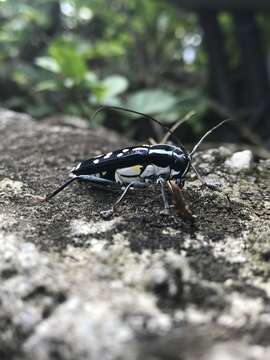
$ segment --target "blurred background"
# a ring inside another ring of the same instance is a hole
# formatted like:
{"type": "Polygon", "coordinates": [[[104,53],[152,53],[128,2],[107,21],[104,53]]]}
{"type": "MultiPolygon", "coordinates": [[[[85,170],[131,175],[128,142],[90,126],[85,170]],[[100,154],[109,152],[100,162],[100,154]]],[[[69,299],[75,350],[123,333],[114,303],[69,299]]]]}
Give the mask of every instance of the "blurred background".
{"type": "Polygon", "coordinates": [[[92,112],[102,105],[124,106],[156,117],[170,126],[186,116],[191,118],[178,131],[182,141],[192,142],[205,130],[221,119],[231,116],[239,120],[216,133],[218,140],[243,143],[264,147],[270,144],[269,62],[270,28],[270,2],[266,0],[178,0],[168,1],[146,0],[0,0],[0,106],[27,113],[40,120],[65,114],[87,119],[90,126],[104,125],[138,140],[144,139],[148,136],[158,136],[160,129],[145,119],[139,119],[124,113],[105,111],[94,119],[90,120],[92,112]]]}

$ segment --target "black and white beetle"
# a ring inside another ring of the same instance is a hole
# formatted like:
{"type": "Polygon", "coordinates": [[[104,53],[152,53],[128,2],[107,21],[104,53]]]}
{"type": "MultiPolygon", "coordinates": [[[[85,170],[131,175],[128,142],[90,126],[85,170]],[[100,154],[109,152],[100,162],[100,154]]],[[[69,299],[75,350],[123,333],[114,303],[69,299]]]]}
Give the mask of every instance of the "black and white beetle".
{"type": "MultiPolygon", "coordinates": [[[[222,121],[205,133],[189,154],[182,144],[177,146],[165,144],[147,145],[127,147],[83,161],[71,170],[70,174],[71,178],[61,186],[51,193],[46,196],[44,200],[49,200],[65,188],[71,183],[76,180],[81,180],[104,186],[118,184],[123,188],[123,192],[119,198],[108,211],[101,212],[104,217],[112,215],[115,209],[125,196],[130,188],[143,188],[150,184],[158,184],[161,189],[164,206],[163,212],[168,214],[170,206],[166,197],[164,186],[166,181],[173,180],[181,187],[184,187],[185,177],[191,167],[194,170],[197,176],[202,182],[206,186],[213,188],[203,180],[195,168],[192,163],[192,157],[203,140],[216,129],[229,119],[222,121]]],[[[145,117],[156,122],[168,130],[171,136],[173,135],[169,128],[150,116],[133,110],[113,106],[108,109],[128,111],[145,117]]],[[[105,108],[96,110],[95,114],[105,108]]]]}

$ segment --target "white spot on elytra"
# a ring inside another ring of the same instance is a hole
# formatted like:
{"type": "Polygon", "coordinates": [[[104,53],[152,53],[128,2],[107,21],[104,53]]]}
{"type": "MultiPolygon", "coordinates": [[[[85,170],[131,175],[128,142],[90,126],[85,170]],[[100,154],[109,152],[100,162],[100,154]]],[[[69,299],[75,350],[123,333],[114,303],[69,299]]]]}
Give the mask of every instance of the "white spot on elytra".
{"type": "Polygon", "coordinates": [[[123,149],[122,152],[125,153],[129,151],[129,149],[123,149]]]}
{"type": "Polygon", "coordinates": [[[99,159],[97,159],[93,161],[94,164],[98,164],[99,163],[99,159]]]}
{"type": "Polygon", "coordinates": [[[145,151],[146,149],[146,147],[137,147],[132,150],[134,151],[145,151]]]}
{"type": "Polygon", "coordinates": [[[117,153],[117,157],[122,157],[123,155],[123,153],[119,153],[118,155],[117,153]]]}
{"type": "Polygon", "coordinates": [[[150,154],[166,155],[171,155],[172,153],[172,152],[167,150],[161,149],[152,149],[154,150],[150,150],[149,153],[150,154]]]}
{"type": "Polygon", "coordinates": [[[110,158],[113,153],[111,152],[110,152],[104,156],[104,159],[110,158]]]}
{"type": "Polygon", "coordinates": [[[81,165],[81,163],[80,163],[73,169],[75,170],[79,169],[81,165]]]}

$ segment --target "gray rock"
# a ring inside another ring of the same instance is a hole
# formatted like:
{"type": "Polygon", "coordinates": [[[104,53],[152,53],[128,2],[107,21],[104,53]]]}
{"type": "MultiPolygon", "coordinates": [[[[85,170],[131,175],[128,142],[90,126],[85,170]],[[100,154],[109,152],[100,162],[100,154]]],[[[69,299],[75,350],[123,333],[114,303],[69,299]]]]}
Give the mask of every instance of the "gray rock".
{"type": "Polygon", "coordinates": [[[251,151],[249,150],[242,150],[244,151],[235,152],[230,158],[225,161],[225,165],[228,169],[234,173],[238,173],[245,170],[250,170],[253,164],[253,155],[251,151]]]}
{"type": "Polygon", "coordinates": [[[219,191],[210,191],[189,176],[182,194],[195,218],[191,221],[182,219],[175,213],[171,218],[160,215],[162,200],[159,191],[154,189],[132,192],[119,208],[114,218],[106,221],[100,217],[100,211],[108,209],[118,195],[114,192],[94,188],[86,184],[73,184],[50,202],[41,203],[40,198],[64,181],[70,168],[80,160],[129,144],[121,138],[102,128],[95,130],[37,122],[27,116],[2,109],[0,115],[0,358],[21,360],[122,359],[128,360],[149,359],[198,359],[235,358],[259,360],[269,359],[270,320],[269,315],[270,294],[269,287],[269,194],[270,162],[262,159],[253,165],[252,182],[242,170],[237,175],[224,170],[224,160],[232,150],[214,149],[197,153],[195,161],[203,173],[220,185],[219,191]]]}

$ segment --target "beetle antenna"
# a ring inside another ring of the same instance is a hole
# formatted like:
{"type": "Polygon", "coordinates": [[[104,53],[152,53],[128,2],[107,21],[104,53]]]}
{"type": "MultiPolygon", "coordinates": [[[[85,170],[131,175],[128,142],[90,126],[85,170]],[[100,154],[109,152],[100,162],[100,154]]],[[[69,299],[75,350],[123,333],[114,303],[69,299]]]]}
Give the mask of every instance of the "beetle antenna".
{"type": "Polygon", "coordinates": [[[166,143],[169,138],[171,135],[171,133],[174,133],[177,129],[180,126],[187,121],[193,116],[196,114],[195,111],[191,110],[193,111],[188,112],[184,117],[177,122],[170,128],[170,132],[167,132],[161,141],[161,143],[166,143]]]}
{"type": "Polygon", "coordinates": [[[118,110],[133,113],[144,117],[155,122],[165,129],[166,129],[167,133],[171,136],[176,143],[178,145],[182,148],[184,148],[182,144],[181,144],[179,140],[173,133],[169,127],[153,117],[147,114],[141,113],[141,112],[126,108],[118,106],[102,106],[95,111],[91,117],[91,120],[100,112],[106,109],[111,110],[118,110]]]}
{"type": "Polygon", "coordinates": [[[74,177],[72,178],[67,181],[62,185],[56,189],[56,190],[51,193],[46,195],[44,201],[48,201],[49,200],[55,196],[64,189],[71,183],[75,180],[77,180],[77,177],[74,177]]]}
{"type": "Polygon", "coordinates": [[[205,139],[208,136],[215,130],[221,126],[225,123],[232,120],[231,117],[220,122],[205,133],[193,148],[189,155],[192,157],[192,155],[196,152],[198,148],[205,139]]]}

